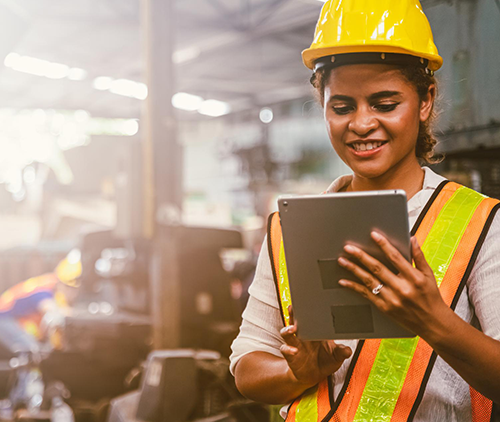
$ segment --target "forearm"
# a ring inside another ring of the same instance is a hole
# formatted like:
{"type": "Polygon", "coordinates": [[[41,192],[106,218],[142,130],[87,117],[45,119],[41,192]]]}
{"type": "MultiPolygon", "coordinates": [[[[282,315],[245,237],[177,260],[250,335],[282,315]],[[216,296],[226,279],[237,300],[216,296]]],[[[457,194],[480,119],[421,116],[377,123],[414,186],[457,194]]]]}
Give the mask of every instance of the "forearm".
{"type": "Polygon", "coordinates": [[[290,402],[312,386],[303,384],[297,381],[293,375],[285,359],[263,352],[253,352],[242,357],[236,366],[235,371],[235,379],[238,390],[246,397],[252,400],[269,404],[285,404],[290,402]]]}
{"type": "Polygon", "coordinates": [[[500,403],[500,342],[487,336],[458,317],[451,309],[447,308],[431,329],[422,336],[436,352],[440,356],[467,382],[479,392],[496,403],[500,403]]]}

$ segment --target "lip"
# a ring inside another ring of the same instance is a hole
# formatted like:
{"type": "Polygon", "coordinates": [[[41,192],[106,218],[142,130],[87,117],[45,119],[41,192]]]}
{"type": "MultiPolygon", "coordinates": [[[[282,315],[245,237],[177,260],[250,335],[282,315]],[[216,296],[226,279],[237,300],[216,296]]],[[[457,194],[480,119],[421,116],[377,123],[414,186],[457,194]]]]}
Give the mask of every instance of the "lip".
{"type": "Polygon", "coordinates": [[[357,151],[353,148],[350,145],[356,142],[361,142],[359,141],[350,142],[346,144],[347,148],[354,156],[362,158],[370,158],[376,155],[382,151],[382,149],[389,143],[386,141],[375,141],[372,140],[368,141],[363,141],[363,143],[376,142],[386,142],[380,146],[380,147],[369,150],[361,151],[357,151]]]}

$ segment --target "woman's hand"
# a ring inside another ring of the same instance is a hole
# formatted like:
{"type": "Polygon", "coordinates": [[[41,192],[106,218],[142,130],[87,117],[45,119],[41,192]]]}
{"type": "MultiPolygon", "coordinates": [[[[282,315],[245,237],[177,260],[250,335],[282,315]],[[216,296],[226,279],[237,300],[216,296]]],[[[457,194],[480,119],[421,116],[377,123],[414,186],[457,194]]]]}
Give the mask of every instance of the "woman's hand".
{"type": "Polygon", "coordinates": [[[337,344],[333,341],[303,341],[297,335],[297,327],[294,323],[293,315],[293,311],[290,305],[289,309],[291,325],[285,327],[280,331],[285,343],[280,349],[287,362],[290,369],[291,375],[295,380],[309,388],[314,386],[339,369],[345,360],[351,356],[352,351],[349,347],[337,344]]]}
{"type": "Polygon", "coordinates": [[[338,283],[357,292],[372,302],[379,309],[416,334],[424,338],[431,333],[434,323],[449,312],[449,308],[442,299],[432,270],[428,264],[415,236],[411,238],[411,248],[415,267],[413,267],[385,237],[376,232],[372,232],[372,237],[400,274],[396,275],[380,262],[357,247],[350,245],[345,246],[345,251],[361,263],[368,271],[362,268],[346,258],[339,258],[339,264],[353,273],[363,284],[341,279],[338,283]],[[375,288],[380,285],[378,294],[375,288]]]}

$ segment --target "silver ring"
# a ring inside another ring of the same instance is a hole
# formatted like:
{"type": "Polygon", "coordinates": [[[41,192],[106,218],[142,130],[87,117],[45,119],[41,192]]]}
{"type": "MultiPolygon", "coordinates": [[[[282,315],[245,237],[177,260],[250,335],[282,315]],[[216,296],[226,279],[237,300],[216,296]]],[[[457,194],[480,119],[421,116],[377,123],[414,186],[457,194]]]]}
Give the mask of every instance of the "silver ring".
{"type": "Polygon", "coordinates": [[[384,286],[384,284],[380,283],[379,285],[372,289],[372,293],[375,295],[378,295],[384,286]]]}

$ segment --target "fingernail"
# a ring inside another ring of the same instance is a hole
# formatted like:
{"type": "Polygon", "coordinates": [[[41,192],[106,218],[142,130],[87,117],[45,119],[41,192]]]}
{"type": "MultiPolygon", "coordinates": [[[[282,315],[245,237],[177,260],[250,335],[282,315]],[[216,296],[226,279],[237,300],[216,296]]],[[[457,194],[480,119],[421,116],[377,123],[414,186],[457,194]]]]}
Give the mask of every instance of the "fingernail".
{"type": "Polygon", "coordinates": [[[337,282],[342,286],[346,286],[347,285],[347,281],[342,279],[337,282]]]}
{"type": "Polygon", "coordinates": [[[351,245],[345,245],[344,250],[349,253],[356,253],[358,250],[359,249],[351,245]]]}
{"type": "Polygon", "coordinates": [[[338,258],[338,263],[343,266],[346,266],[348,262],[345,258],[341,257],[338,258]]]}
{"type": "Polygon", "coordinates": [[[372,231],[371,234],[372,238],[377,241],[381,241],[383,238],[378,232],[374,231],[372,231]]]}

